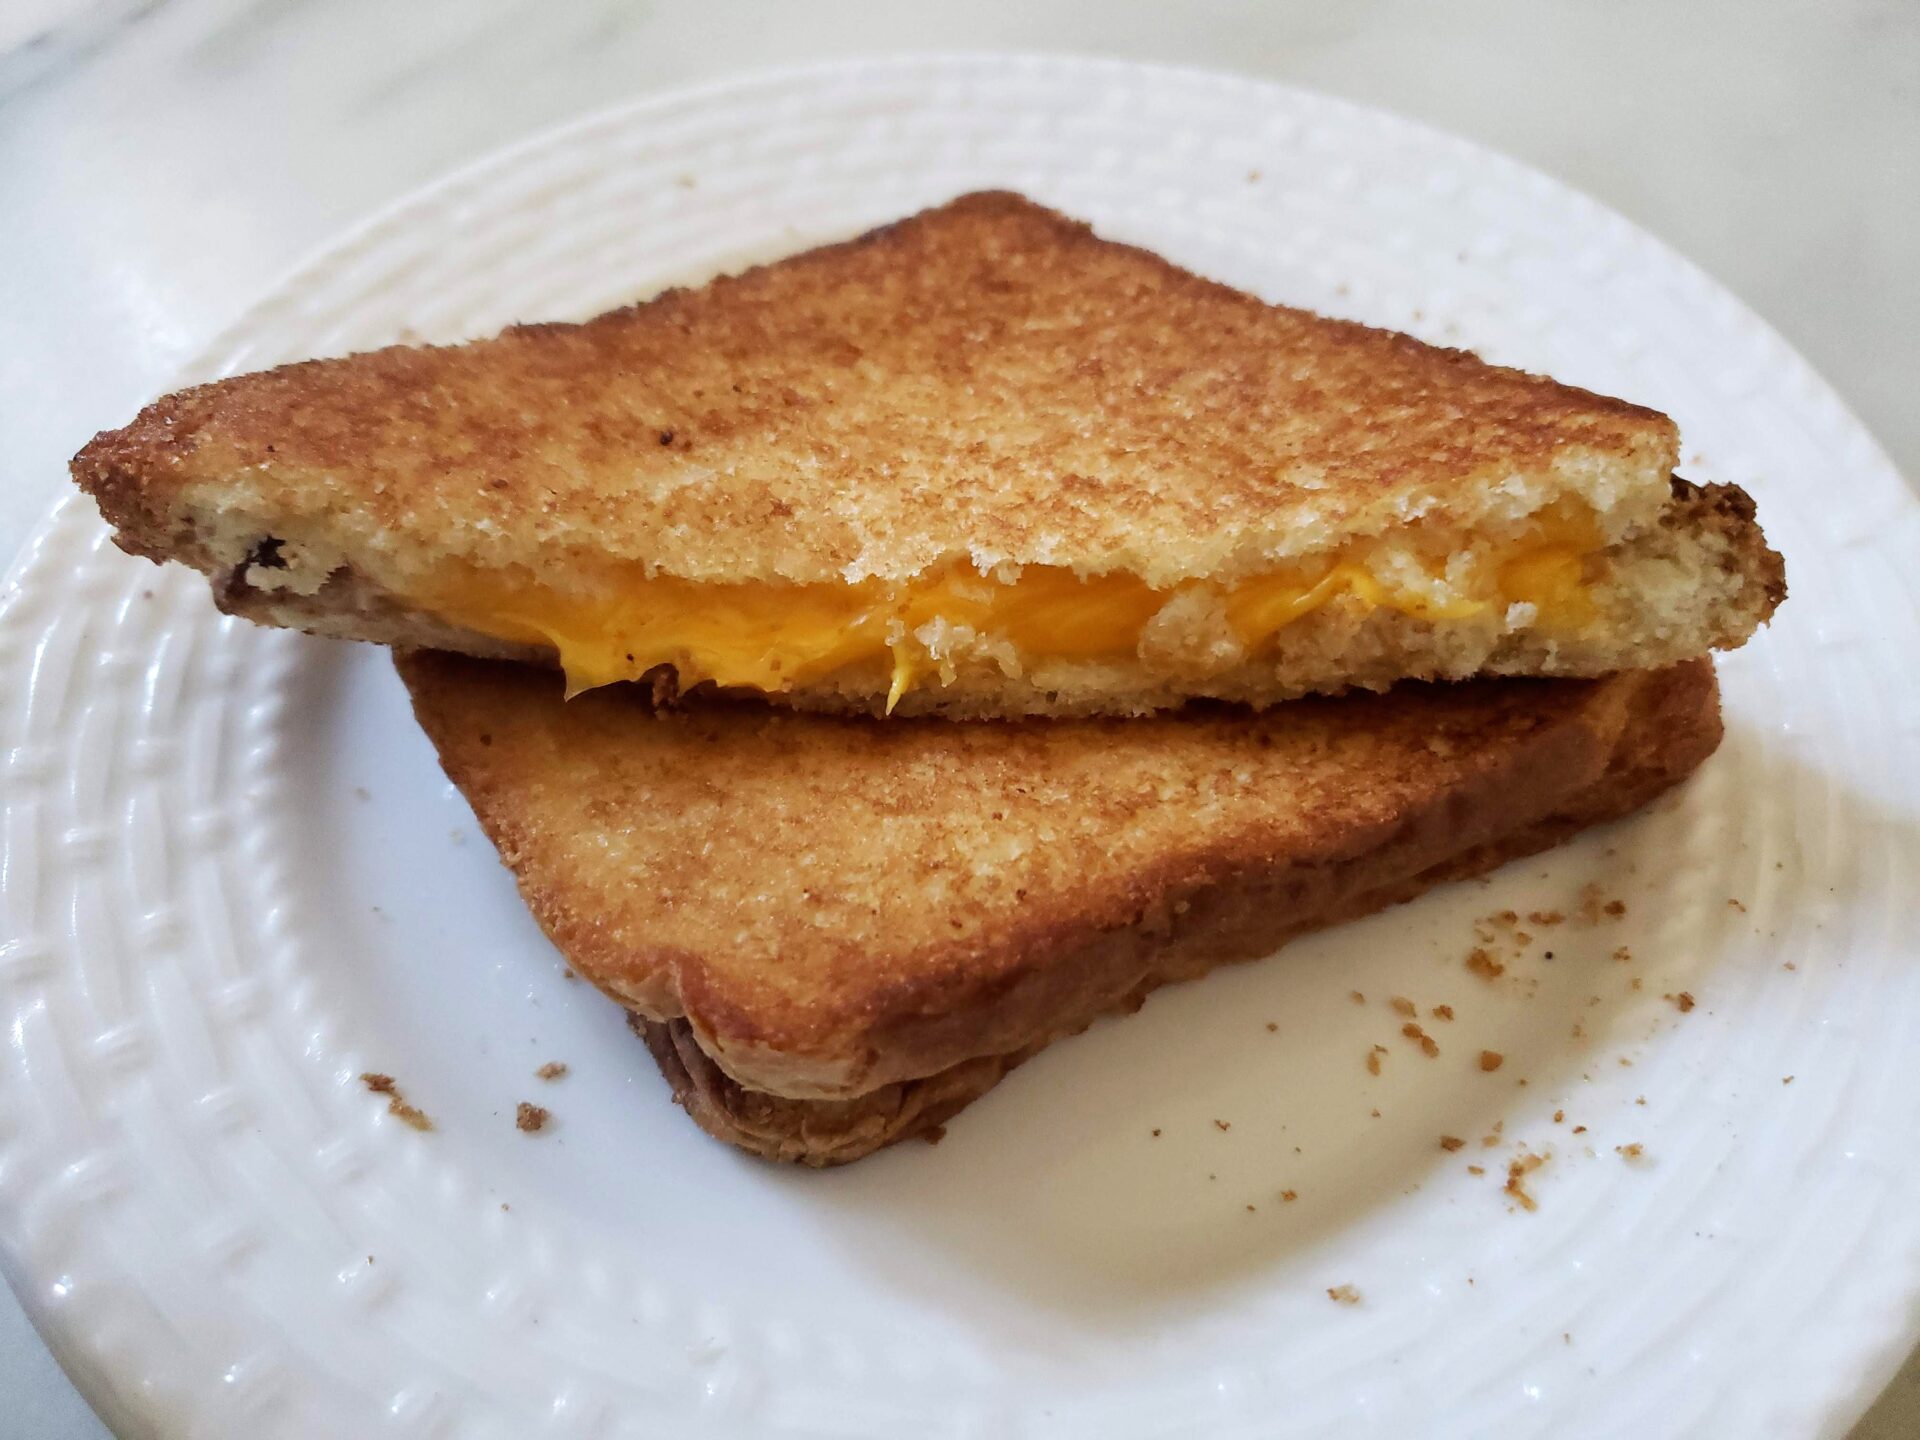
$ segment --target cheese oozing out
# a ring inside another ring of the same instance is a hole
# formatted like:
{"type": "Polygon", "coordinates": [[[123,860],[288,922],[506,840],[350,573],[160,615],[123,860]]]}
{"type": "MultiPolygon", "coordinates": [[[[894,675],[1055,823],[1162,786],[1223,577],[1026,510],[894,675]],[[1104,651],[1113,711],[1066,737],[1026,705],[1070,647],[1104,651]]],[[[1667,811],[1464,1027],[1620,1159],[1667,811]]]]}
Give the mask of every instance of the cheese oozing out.
{"type": "Polygon", "coordinates": [[[961,561],[901,582],[807,583],[710,583],[613,568],[565,591],[502,572],[468,570],[413,596],[414,603],[454,624],[509,642],[552,645],[565,671],[570,695],[674,665],[683,687],[706,681],[767,692],[783,691],[858,664],[883,661],[892,669],[887,709],[938,668],[921,632],[935,621],[1010,645],[1023,663],[1135,656],[1150,621],[1175,597],[1200,586],[1216,596],[1245,658],[1255,658],[1289,625],[1338,600],[1442,623],[1504,614],[1516,603],[1534,607],[1529,624],[1549,631],[1574,629],[1592,618],[1589,570],[1603,543],[1591,513],[1560,508],[1536,517],[1521,534],[1476,556],[1464,584],[1449,577],[1448,548],[1427,537],[1414,549],[1370,542],[1220,587],[1200,580],[1160,589],[1124,572],[1083,578],[1063,567],[1028,565],[1009,581],[981,575],[961,561]]]}

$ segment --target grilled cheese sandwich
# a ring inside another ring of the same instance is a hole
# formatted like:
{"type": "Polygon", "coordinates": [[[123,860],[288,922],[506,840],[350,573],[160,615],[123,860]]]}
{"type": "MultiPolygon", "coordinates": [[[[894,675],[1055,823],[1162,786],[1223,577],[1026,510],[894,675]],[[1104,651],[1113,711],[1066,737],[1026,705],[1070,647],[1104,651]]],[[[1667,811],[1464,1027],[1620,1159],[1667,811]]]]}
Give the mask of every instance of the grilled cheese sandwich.
{"type": "Polygon", "coordinates": [[[865,236],[576,324],[527,325],[457,347],[406,346],[242,376],[163,398],[77,455],[73,470],[130,551],[201,568],[230,612],[324,634],[563,665],[575,690],[671,669],[681,691],[712,683],[811,709],[964,717],[1147,712],[1203,696],[1266,705],[1304,694],[1482,674],[1583,675],[1666,664],[1743,643],[1784,595],[1783,572],[1741,491],[1674,482],[1679,436],[1662,415],[1394,334],[1284,308],[1202,279],[1013,195],[971,195],[865,236]]]}

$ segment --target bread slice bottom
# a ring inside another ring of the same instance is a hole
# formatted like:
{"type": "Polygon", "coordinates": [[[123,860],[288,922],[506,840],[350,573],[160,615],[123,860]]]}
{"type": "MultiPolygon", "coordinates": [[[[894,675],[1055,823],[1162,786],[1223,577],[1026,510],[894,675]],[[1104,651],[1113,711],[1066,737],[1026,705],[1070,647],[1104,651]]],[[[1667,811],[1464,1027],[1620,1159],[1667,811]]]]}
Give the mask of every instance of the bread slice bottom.
{"type": "Polygon", "coordinates": [[[1721,735],[1717,688],[1711,665],[1703,660],[1662,671],[1616,675],[1605,686],[1627,690],[1626,718],[1611,738],[1611,750],[1598,777],[1566,793],[1547,813],[1433,862],[1404,834],[1366,853],[1325,863],[1297,906],[1275,905],[1270,891],[1250,888],[1212,908],[1204,922],[1151,953],[1145,975],[1118,1003],[1090,1013],[1063,1013],[1052,1033],[1011,1052],[971,1058],[929,1076],[892,1083],[851,1099],[791,1099],[745,1088],[714,1064],[685,1018],[661,1021],[630,1015],[681,1106],[707,1134],[767,1159],[823,1167],[849,1163],[906,1138],[937,1135],[946,1122],[1053,1040],[1080,1032],[1106,1011],[1131,1012],[1160,984],[1196,977],[1216,960],[1280,945],[1290,938],[1412,899],[1435,885],[1480,874],[1561,843],[1586,828],[1628,815],[1685,778],[1716,748],[1721,735]]]}

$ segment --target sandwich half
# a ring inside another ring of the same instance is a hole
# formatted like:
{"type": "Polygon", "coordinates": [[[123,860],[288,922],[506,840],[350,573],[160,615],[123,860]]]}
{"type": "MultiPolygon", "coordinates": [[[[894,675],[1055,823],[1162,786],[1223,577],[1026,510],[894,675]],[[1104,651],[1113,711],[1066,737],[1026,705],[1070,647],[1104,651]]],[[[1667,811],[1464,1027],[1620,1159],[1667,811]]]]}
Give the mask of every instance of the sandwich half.
{"type": "Polygon", "coordinates": [[[418,718],[543,928],[574,970],[630,1010],[685,1108],[710,1133],[762,1155],[819,1165],[843,1162],[942,1122],[1039,1049],[1167,983],[1271,952],[1292,936],[1407,899],[1438,882],[1481,872],[1637,808],[1693,771],[1721,735],[1714,671],[1706,660],[1590,681],[1490,680],[1303,701],[1263,712],[1204,706],[1174,716],[971,725],[800,714],[766,706],[711,703],[656,710],[640,686],[612,687],[564,704],[560,677],[528,667],[418,651],[396,657],[418,718]]]}
{"type": "Polygon", "coordinates": [[[1783,570],[1740,489],[1678,482],[1676,426],[1661,414],[1394,334],[1262,302],[1011,194],[982,192],[862,236],[579,323],[529,325],[458,347],[403,346],[232,378],[165,397],[80,451],[71,468],[131,552],[203,570],[227,611],[323,634],[559,665],[574,691],[641,677],[684,692],[704,685],[755,692],[804,709],[958,717],[1145,713],[1203,696],[1263,705],[1305,694],[1483,674],[1582,676],[1669,664],[1742,643],[1784,597],[1783,570]]]}

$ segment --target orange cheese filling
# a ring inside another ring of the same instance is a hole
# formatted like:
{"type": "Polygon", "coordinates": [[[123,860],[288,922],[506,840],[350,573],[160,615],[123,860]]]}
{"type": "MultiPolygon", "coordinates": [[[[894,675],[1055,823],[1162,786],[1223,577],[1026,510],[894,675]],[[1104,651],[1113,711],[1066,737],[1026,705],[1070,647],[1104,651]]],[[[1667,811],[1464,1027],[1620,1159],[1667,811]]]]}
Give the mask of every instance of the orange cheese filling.
{"type": "Polygon", "coordinates": [[[610,574],[581,594],[474,570],[412,598],[444,620],[495,638],[556,648],[571,693],[636,678],[661,665],[674,665],[684,687],[706,681],[776,693],[854,665],[881,660],[893,671],[887,708],[937,667],[917,632],[935,620],[1010,644],[1023,662],[1135,655],[1148,622],[1177,594],[1196,587],[1212,588],[1246,653],[1254,656],[1285,627],[1340,598],[1437,622],[1467,619],[1522,602],[1536,607],[1532,624],[1551,631],[1576,628],[1593,615],[1585,572],[1601,541],[1590,516],[1548,516],[1477,567],[1478,583],[1465,595],[1443,584],[1445,557],[1437,554],[1410,583],[1384,579],[1359,551],[1286,568],[1223,588],[1196,581],[1162,590],[1124,573],[1082,579],[1063,567],[1026,566],[1013,581],[998,581],[956,564],[901,583],[706,583],[639,572],[610,574]]]}

